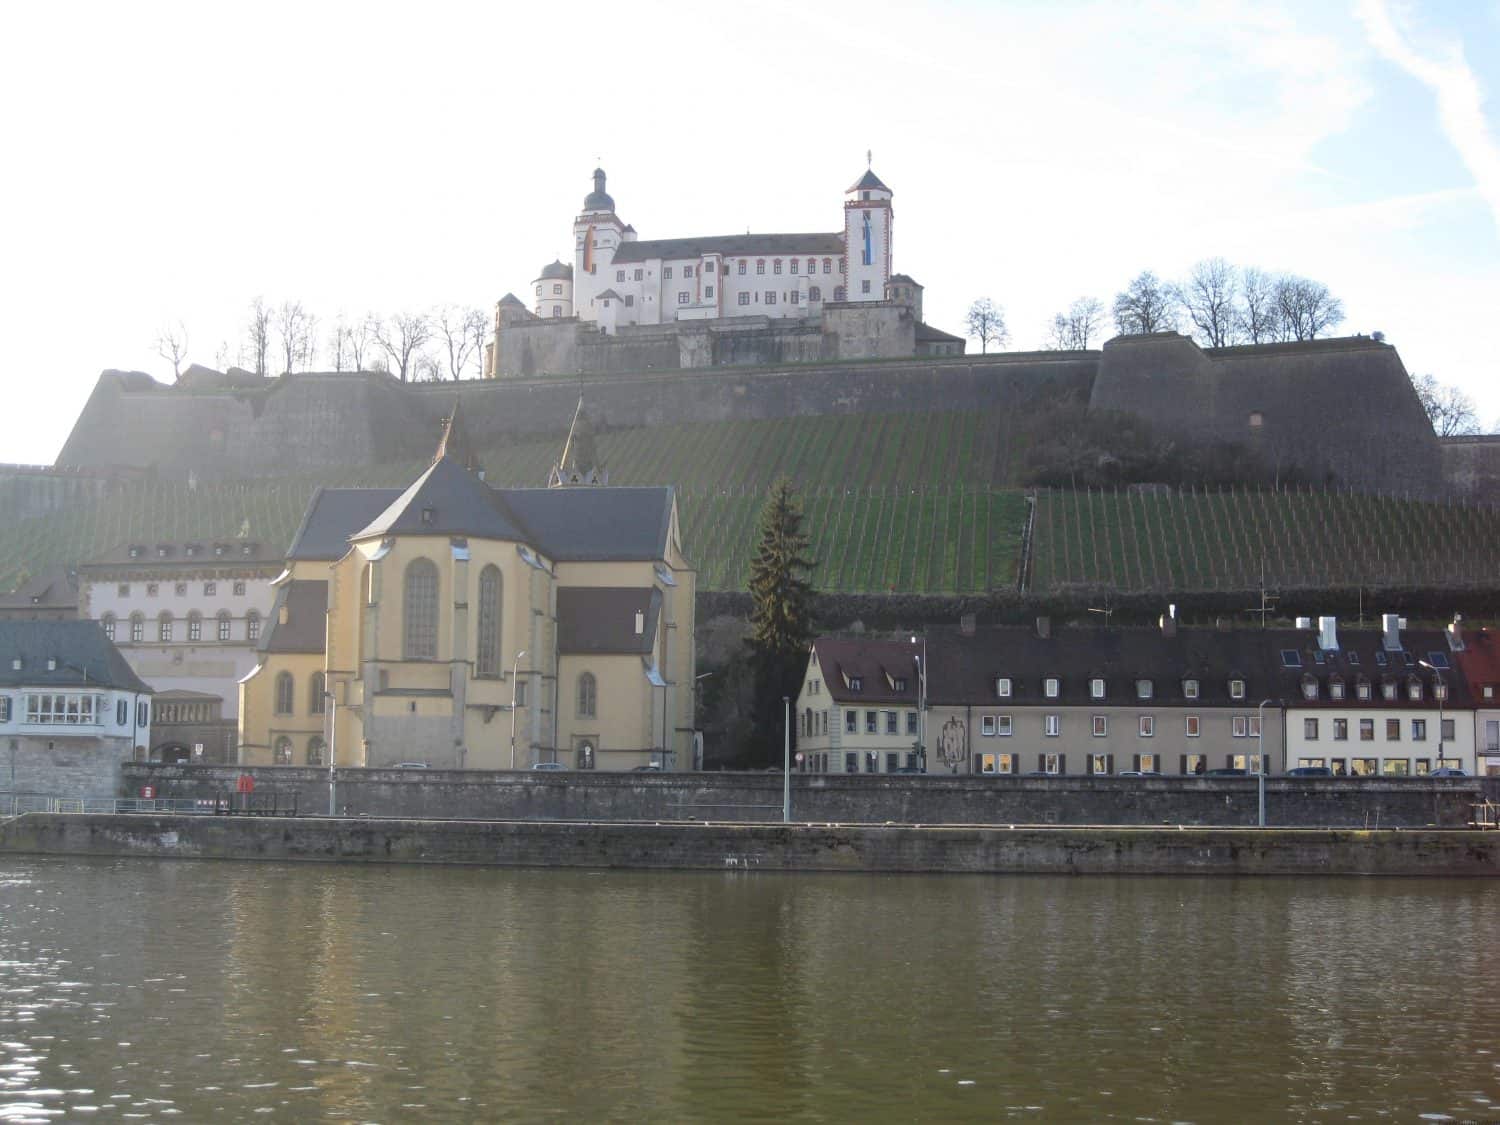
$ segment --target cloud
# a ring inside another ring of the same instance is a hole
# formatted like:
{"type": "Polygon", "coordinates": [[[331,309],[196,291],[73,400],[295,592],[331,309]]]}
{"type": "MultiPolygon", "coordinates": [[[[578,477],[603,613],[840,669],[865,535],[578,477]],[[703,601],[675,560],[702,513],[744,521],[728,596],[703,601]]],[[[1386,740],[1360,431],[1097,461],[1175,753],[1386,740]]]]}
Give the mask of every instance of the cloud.
{"type": "Polygon", "coordinates": [[[1466,61],[1459,43],[1443,44],[1436,59],[1417,52],[1394,20],[1384,0],[1360,0],[1357,9],[1372,46],[1385,58],[1431,89],[1436,97],[1442,130],[1474,178],[1476,187],[1494,215],[1496,226],[1500,229],[1500,145],[1492,135],[1483,111],[1484,94],[1479,82],[1466,61]]]}

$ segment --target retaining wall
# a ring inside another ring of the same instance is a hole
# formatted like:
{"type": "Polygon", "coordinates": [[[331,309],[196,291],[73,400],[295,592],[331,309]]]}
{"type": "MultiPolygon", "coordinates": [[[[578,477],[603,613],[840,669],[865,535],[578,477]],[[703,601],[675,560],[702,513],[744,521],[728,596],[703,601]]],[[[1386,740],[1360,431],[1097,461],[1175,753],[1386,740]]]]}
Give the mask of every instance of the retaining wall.
{"type": "Polygon", "coordinates": [[[0,824],[0,851],[49,854],[197,858],[465,864],[499,866],[910,873],[1193,874],[1318,874],[1490,876],[1500,875],[1500,833],[1249,830],[923,828],[856,825],[593,824],[246,818],[190,816],[28,814],[0,824]]]}
{"type": "MultiPolygon", "coordinates": [[[[1254,778],[1181,778],[793,775],[792,809],[795,820],[921,824],[1255,825],[1258,787],[1254,778]]],[[[780,819],[783,781],[777,773],[626,773],[341,769],[336,773],[336,812],[379,817],[614,821],[654,819],[732,821],[780,819]]],[[[1267,779],[1268,825],[1375,828],[1467,825],[1488,784],[1484,779],[1267,779]]],[[[241,772],[254,777],[257,797],[276,795],[280,806],[295,795],[299,812],[328,812],[328,770],[299,767],[230,767],[132,764],[125,767],[120,796],[134,797],[148,784],[160,798],[204,798],[233,791],[241,772]]]]}

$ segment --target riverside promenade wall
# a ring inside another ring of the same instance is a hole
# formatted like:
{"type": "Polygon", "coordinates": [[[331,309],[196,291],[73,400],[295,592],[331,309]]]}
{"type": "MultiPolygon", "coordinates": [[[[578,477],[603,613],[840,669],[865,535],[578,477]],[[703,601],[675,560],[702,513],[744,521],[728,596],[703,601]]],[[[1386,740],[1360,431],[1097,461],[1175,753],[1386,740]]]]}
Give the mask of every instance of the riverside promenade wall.
{"type": "Polygon", "coordinates": [[[935,827],[868,825],[492,822],[138,815],[73,815],[31,813],[0,823],[0,852],[64,855],[545,867],[885,873],[1330,875],[1500,876],[1500,833],[1471,831],[1386,831],[1198,829],[935,827]]]}
{"type": "MultiPolygon", "coordinates": [[[[1159,778],[1077,777],[1046,778],[930,775],[803,775],[792,776],[792,819],[800,821],[923,824],[1028,824],[1253,826],[1257,819],[1257,786],[1254,778],[1163,777],[1159,778]]],[[[761,821],[781,818],[782,780],[780,773],[640,773],[339,769],[336,776],[335,812],[386,818],[534,820],[661,820],[761,821]]],[[[1463,827],[1473,819],[1473,808],[1496,779],[1399,778],[1333,779],[1276,777],[1267,780],[1267,823],[1274,826],[1372,828],[1463,827]]],[[[254,778],[256,797],[311,816],[329,812],[328,770],[300,767],[257,767],[126,765],[119,796],[136,797],[148,785],[159,798],[204,799],[233,792],[242,773],[254,778]]]]}

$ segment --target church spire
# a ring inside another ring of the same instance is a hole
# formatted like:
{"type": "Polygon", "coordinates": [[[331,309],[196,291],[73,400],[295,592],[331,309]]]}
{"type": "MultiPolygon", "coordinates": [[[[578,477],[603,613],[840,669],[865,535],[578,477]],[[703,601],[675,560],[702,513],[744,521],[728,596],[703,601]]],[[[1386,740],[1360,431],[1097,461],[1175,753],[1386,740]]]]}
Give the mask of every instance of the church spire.
{"type": "Polygon", "coordinates": [[[608,473],[598,456],[591,422],[584,408],[583,396],[581,392],[559,461],[549,474],[548,487],[562,487],[574,485],[600,485],[608,483],[608,473]]]}
{"type": "Polygon", "coordinates": [[[473,452],[460,416],[460,399],[455,399],[451,413],[443,420],[441,437],[432,461],[433,465],[446,457],[454,460],[466,470],[482,472],[482,466],[473,452]]]}

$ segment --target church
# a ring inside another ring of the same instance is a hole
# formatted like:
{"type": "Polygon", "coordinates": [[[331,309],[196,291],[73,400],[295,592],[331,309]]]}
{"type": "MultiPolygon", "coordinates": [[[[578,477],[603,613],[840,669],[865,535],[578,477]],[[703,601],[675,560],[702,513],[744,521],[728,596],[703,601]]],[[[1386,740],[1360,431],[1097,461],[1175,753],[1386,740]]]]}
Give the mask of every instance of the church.
{"type": "Polygon", "coordinates": [[[669,487],[607,487],[581,401],[561,457],[545,488],[493,489],[469,449],[455,405],[430,466],[405,489],[319,489],[291,546],[253,670],[241,682],[238,761],[246,765],[468,768],[681,769],[694,767],[694,601],[697,576],[682,552],[675,492],[669,487]]]}
{"type": "Polygon", "coordinates": [[[487,377],[748,363],[962,354],[964,341],[922,323],[922,287],[909,276],[892,272],[893,191],[870,168],[844,191],[841,229],[832,232],[743,234],[647,240],[619,216],[602,168],[594,169],[592,187],[574,221],[572,262],[557,260],[543,267],[534,282],[531,308],[509,293],[499,303],[485,370],[487,377]]]}

